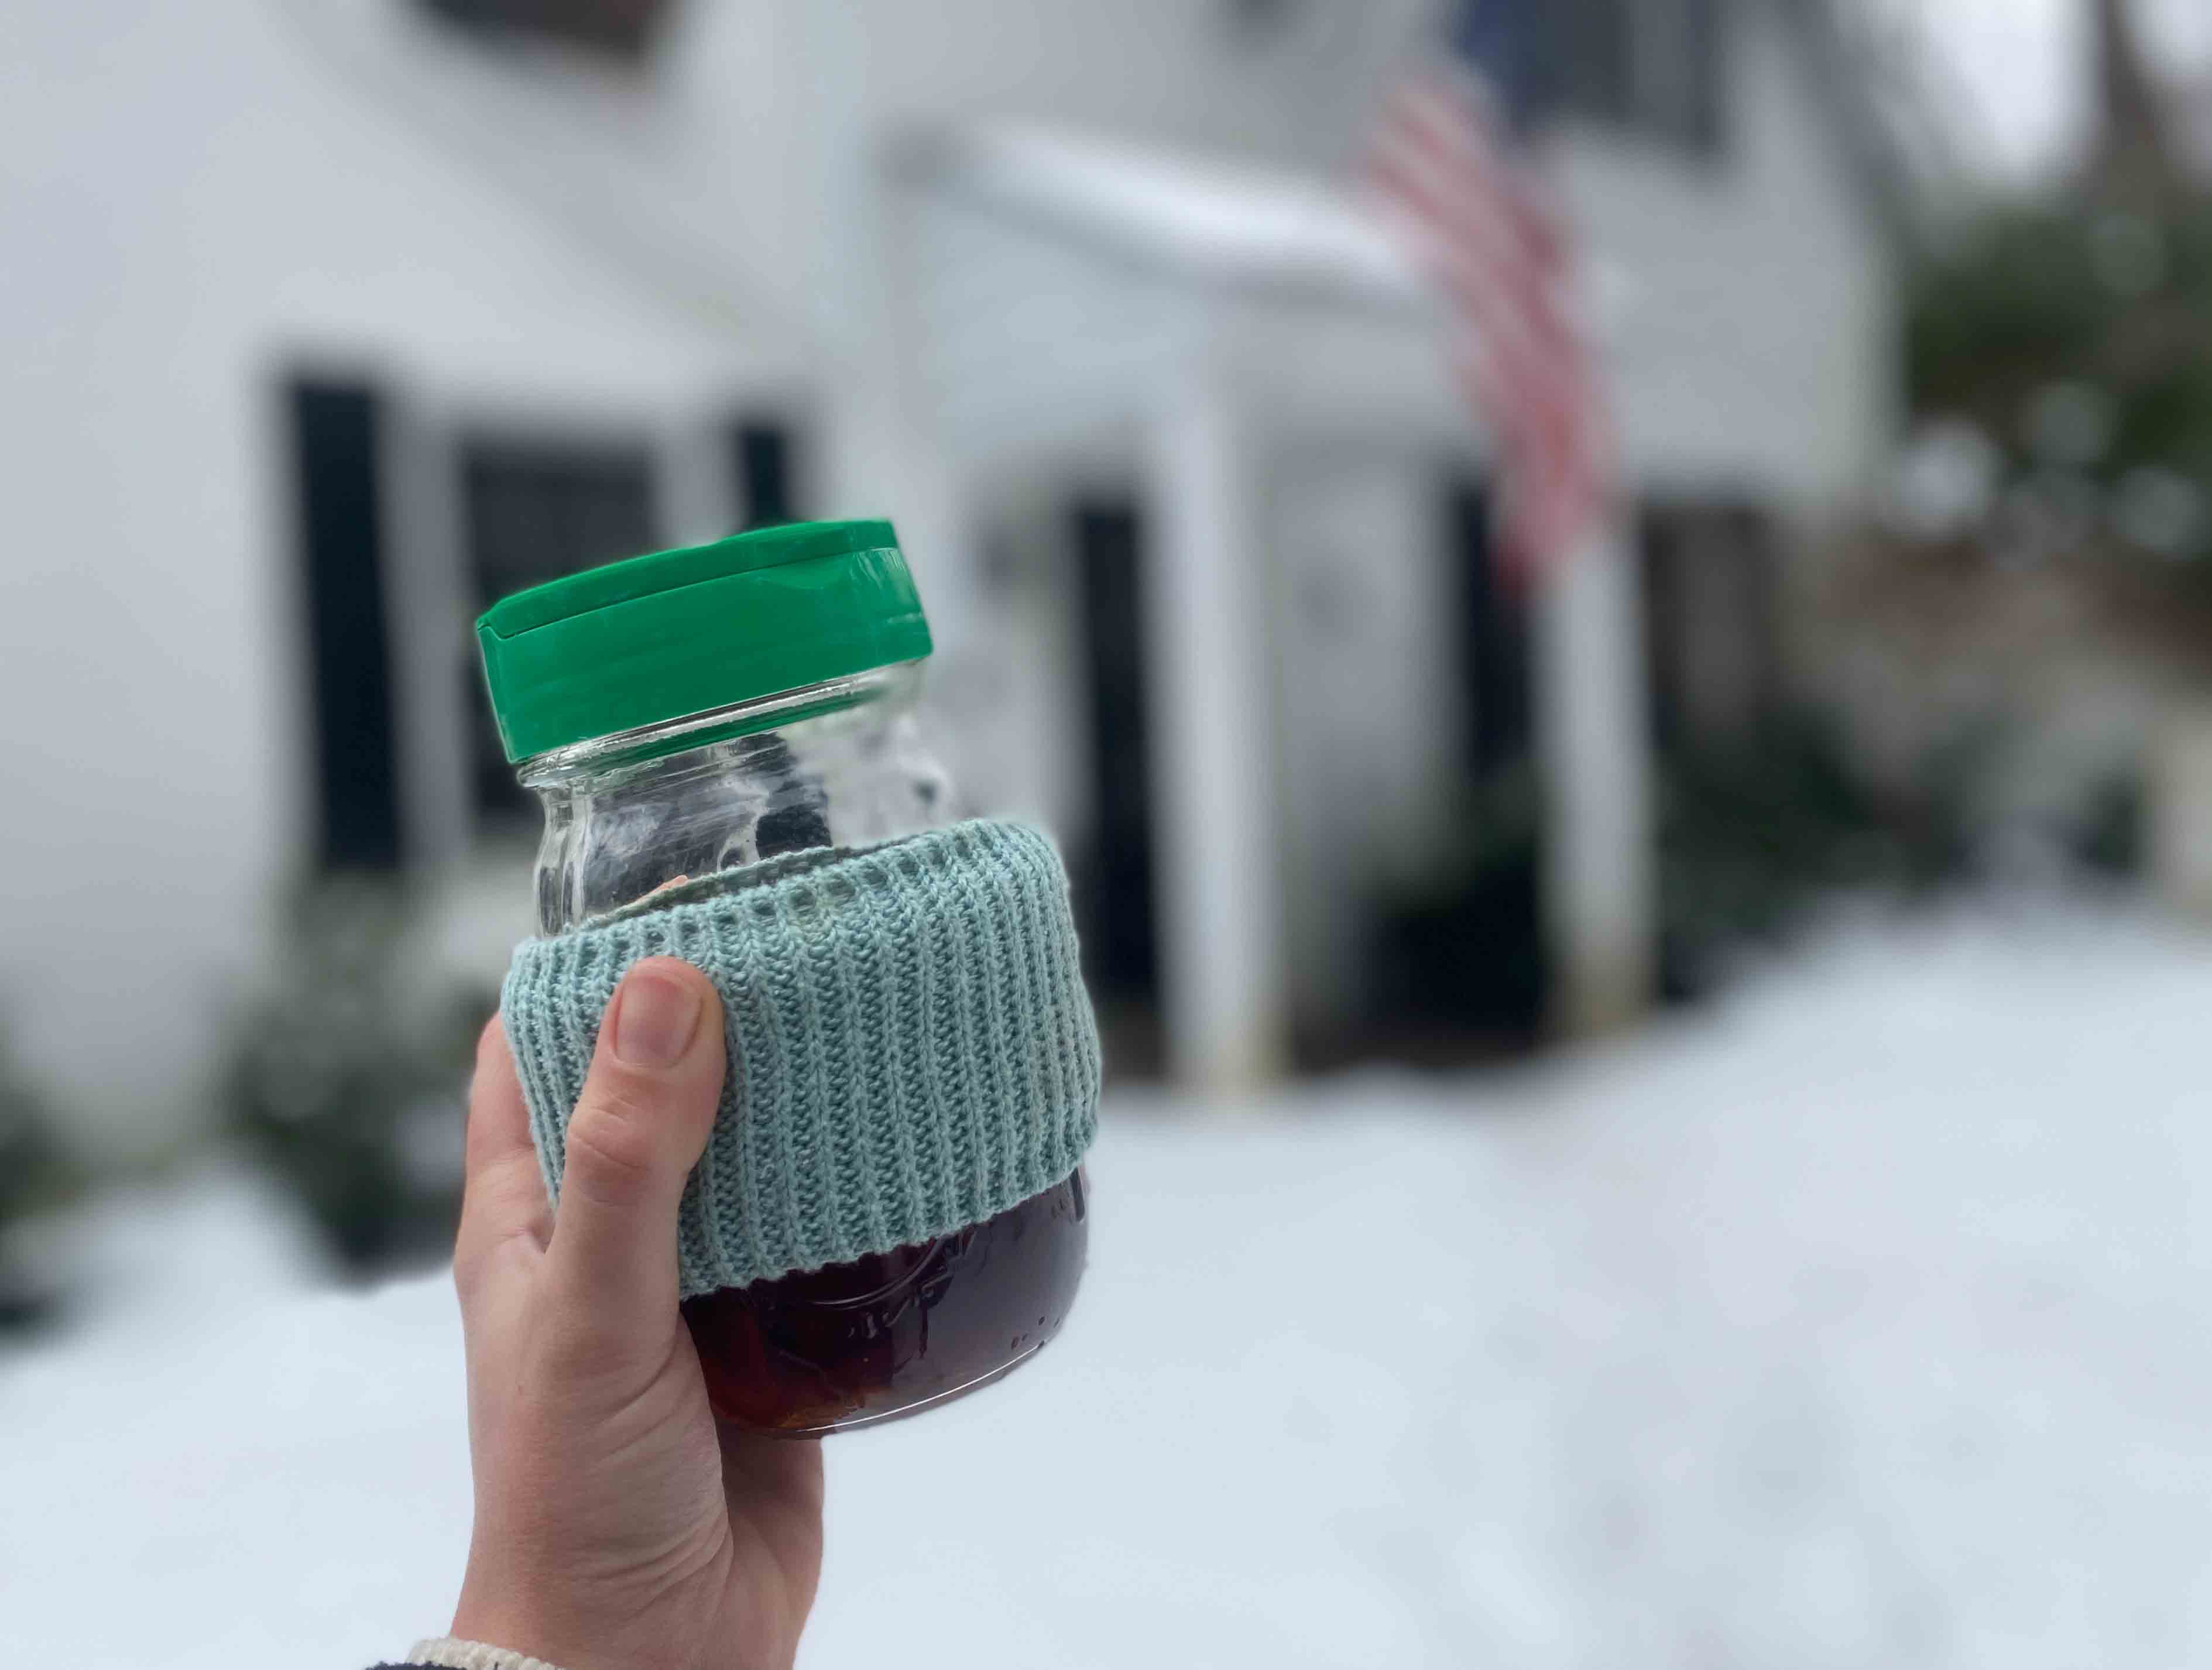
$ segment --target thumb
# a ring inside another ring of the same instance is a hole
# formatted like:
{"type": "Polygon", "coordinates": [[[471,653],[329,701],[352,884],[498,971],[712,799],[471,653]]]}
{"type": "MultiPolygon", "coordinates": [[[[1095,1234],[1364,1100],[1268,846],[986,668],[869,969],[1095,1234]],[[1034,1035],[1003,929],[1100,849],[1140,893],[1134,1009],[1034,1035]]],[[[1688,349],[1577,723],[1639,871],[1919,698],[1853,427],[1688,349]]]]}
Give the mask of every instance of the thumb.
{"type": "Polygon", "coordinates": [[[609,1005],[584,1090],[567,1128],[562,1179],[548,1259],[562,1300],[582,1311],[574,1320],[601,1336],[642,1327],[659,1332],[673,1321],[678,1297],[676,1217],[689,1173],[702,1154],[713,1123],[725,1068],[721,1011],[715,989],[698,969],[669,957],[641,960],[627,973],[609,1005]]]}

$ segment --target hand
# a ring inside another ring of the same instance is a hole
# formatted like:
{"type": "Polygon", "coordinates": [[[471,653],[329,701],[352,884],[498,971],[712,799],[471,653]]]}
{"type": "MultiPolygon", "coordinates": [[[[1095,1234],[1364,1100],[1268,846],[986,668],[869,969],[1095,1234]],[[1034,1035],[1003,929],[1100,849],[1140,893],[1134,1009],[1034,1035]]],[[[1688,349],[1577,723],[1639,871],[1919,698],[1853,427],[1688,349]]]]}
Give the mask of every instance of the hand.
{"type": "Polygon", "coordinates": [[[698,1357],[678,1311],[677,1205],[711,1126],[725,1069],[720,1000],[703,975],[681,962],[659,957],[635,964],[610,1004],[583,1094],[569,1126],[558,1214],[549,1210],[513,1060],[496,1016],[482,1035],[468,1122],[465,1197],[453,1264],[466,1339],[476,1522],[453,1633],[578,1670],[789,1666],[817,1584],[822,1550],[823,1473],[817,1442],[748,1436],[719,1426],[710,1410],[698,1357]]]}

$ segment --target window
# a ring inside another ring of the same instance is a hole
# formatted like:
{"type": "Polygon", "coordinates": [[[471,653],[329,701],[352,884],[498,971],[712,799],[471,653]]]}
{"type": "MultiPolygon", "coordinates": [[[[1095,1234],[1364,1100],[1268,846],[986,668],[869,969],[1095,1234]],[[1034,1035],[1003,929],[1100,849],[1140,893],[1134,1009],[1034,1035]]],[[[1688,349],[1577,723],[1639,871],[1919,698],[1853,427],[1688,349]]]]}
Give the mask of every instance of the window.
{"type": "Polygon", "coordinates": [[[646,57],[672,7],[667,0],[418,0],[425,10],[441,21],[491,39],[538,36],[633,61],[646,57]]]}
{"type": "Polygon", "coordinates": [[[1555,16],[1555,46],[1561,60],[1565,103],[1574,113],[1660,138],[1699,154],[1712,154],[1722,143],[1722,106],[1724,77],[1724,0],[1560,0],[1555,16]]]}
{"type": "Polygon", "coordinates": [[[1723,43],[1717,11],[1723,0],[1642,0],[1635,8],[1636,109],[1644,126],[1694,151],[1708,154],[1717,148],[1720,138],[1723,43]]]}
{"type": "MultiPolygon", "coordinates": [[[[516,590],[605,562],[651,550],[658,544],[653,456],[647,445],[481,436],[464,440],[460,458],[464,536],[477,610],[516,590]]],[[[517,786],[498,739],[477,670],[468,670],[475,717],[472,777],[479,822],[515,823],[532,811],[528,796],[517,786]]]]}
{"type": "Polygon", "coordinates": [[[1231,34],[1241,44],[1259,45],[1272,41],[1287,30],[1302,8],[1302,0],[1226,0],[1231,34]]]}
{"type": "Polygon", "coordinates": [[[1626,124],[1632,118],[1632,9],[1628,0],[1567,0],[1559,11],[1558,50],[1563,64],[1564,99],[1568,108],[1577,113],[1610,123],[1626,124]]]}
{"type": "Polygon", "coordinates": [[[471,831],[504,836],[536,827],[536,809],[501,748],[468,622],[496,600],[521,589],[668,544],[664,501],[697,507],[678,532],[694,537],[802,518],[811,512],[805,428],[772,410],[742,409],[671,451],[661,446],[662,429],[558,428],[480,418],[457,429],[425,414],[404,389],[305,372],[278,385],[293,474],[306,708],[313,849],[324,868],[385,869],[447,857],[471,831]],[[454,544],[418,550],[401,543],[420,519],[392,509],[447,500],[419,476],[425,469],[451,481],[454,544]]]}
{"type": "Polygon", "coordinates": [[[672,421],[628,428],[487,416],[480,404],[459,426],[400,386],[318,373],[307,367],[275,386],[293,483],[302,680],[310,849],[325,869],[389,869],[451,858],[477,833],[504,837],[536,828],[536,805],[517,785],[496,735],[470,622],[497,599],[534,585],[667,544],[671,533],[696,537],[811,513],[805,428],[770,409],[740,408],[699,429],[672,421]],[[451,507],[450,542],[415,512],[451,507]],[[672,529],[667,507],[683,505],[693,512],[672,529]]]}

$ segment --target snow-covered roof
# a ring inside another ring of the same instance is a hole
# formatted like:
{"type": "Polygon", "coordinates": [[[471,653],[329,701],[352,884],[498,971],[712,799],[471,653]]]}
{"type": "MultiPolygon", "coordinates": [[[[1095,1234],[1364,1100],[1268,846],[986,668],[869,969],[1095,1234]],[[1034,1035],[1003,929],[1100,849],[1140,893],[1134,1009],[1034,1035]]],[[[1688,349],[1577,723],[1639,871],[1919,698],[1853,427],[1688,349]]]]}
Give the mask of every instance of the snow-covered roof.
{"type": "Polygon", "coordinates": [[[1237,163],[1202,161],[1122,141],[997,120],[938,131],[909,143],[899,159],[903,173],[962,197],[1060,230],[1109,254],[1216,285],[1308,291],[1393,307],[1419,305],[1425,295],[1419,279],[1376,212],[1352,194],[1324,180],[1237,163]]]}

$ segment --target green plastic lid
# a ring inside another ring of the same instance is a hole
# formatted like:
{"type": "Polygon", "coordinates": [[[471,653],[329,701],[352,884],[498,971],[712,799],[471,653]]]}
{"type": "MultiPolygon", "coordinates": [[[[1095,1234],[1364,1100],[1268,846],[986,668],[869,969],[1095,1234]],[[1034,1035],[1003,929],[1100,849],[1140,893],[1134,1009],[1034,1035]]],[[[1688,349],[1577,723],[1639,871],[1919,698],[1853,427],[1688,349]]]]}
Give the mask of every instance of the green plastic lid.
{"type": "Polygon", "coordinates": [[[928,656],[933,643],[918,595],[890,521],[872,519],[779,525],[706,544],[646,554],[532,587],[501,600],[479,618],[476,629],[493,707],[507,759],[514,762],[561,747],[928,656]]]}

